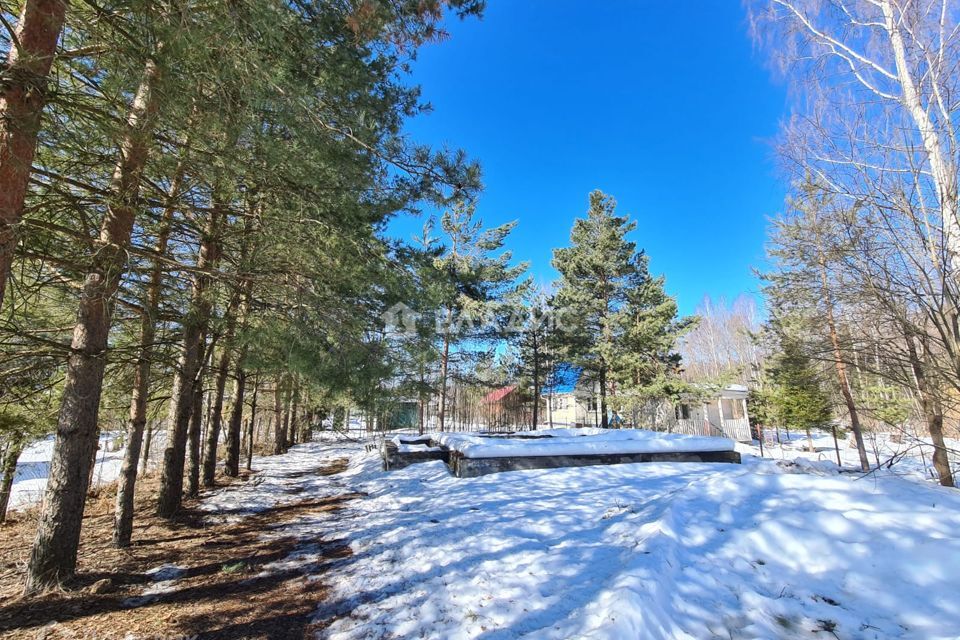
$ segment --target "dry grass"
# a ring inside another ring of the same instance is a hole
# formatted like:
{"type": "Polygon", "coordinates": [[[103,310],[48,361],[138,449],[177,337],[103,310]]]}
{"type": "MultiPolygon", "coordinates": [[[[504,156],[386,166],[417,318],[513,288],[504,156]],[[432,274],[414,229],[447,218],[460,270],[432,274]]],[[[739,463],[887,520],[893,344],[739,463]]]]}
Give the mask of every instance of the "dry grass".
{"type": "MultiPolygon", "coordinates": [[[[35,527],[36,511],[21,512],[0,528],[0,636],[15,638],[116,638],[131,637],[264,638],[302,638],[311,635],[310,617],[325,595],[322,577],[324,563],[351,554],[345,540],[283,537],[283,525],[305,514],[339,509],[343,503],[358,497],[355,493],[325,499],[307,499],[246,517],[240,522],[210,525],[195,508],[196,502],[188,502],[175,520],[164,520],[152,515],[157,480],[146,478],[139,494],[132,547],[118,550],[111,545],[113,493],[108,489],[88,498],[76,579],[61,590],[30,597],[21,597],[22,575],[35,527]],[[187,570],[172,590],[135,605],[130,599],[138,598],[150,580],[145,571],[163,564],[175,564],[187,570]],[[314,566],[264,573],[262,566],[281,559],[295,550],[308,546],[321,557],[314,566]],[[93,584],[104,585],[107,579],[110,586],[101,593],[93,593],[93,584]],[[268,541],[261,535],[268,530],[274,534],[268,541]]],[[[320,476],[341,472],[346,461],[337,461],[312,471],[320,476]]]]}

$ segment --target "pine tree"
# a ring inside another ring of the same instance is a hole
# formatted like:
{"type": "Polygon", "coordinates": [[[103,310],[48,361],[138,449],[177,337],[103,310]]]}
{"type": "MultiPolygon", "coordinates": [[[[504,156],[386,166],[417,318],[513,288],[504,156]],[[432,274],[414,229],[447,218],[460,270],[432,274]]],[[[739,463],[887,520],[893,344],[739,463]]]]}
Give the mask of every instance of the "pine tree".
{"type": "Polygon", "coordinates": [[[16,242],[16,230],[22,215],[40,128],[41,116],[48,95],[47,80],[64,23],[68,0],[27,0],[23,5],[15,33],[11,33],[6,63],[0,70],[0,306],[3,302],[8,272],[12,264],[16,242]]]}
{"type": "Polygon", "coordinates": [[[863,472],[870,469],[862,433],[859,408],[848,374],[848,345],[841,339],[843,310],[837,303],[837,293],[845,288],[837,273],[848,249],[845,245],[844,234],[830,218],[833,197],[809,178],[800,188],[800,196],[789,200],[790,214],[774,221],[768,253],[776,260],[778,271],[764,276],[768,283],[765,289],[775,315],[789,309],[803,310],[808,319],[808,327],[814,332],[823,332],[828,339],[838,387],[846,408],[863,472]],[[805,310],[817,308],[815,317],[805,310]]]}
{"type": "Polygon", "coordinates": [[[524,263],[511,266],[512,252],[502,250],[505,240],[517,223],[512,222],[487,230],[476,216],[474,203],[460,201],[442,215],[441,226],[446,242],[445,252],[436,260],[435,266],[442,275],[439,288],[440,304],[437,326],[440,333],[439,428],[444,430],[447,411],[447,386],[451,376],[451,363],[463,364],[477,357],[477,345],[502,338],[512,315],[529,286],[529,280],[519,280],[528,266],[524,263]],[[460,349],[468,340],[472,346],[460,349]]]}
{"type": "MultiPolygon", "coordinates": [[[[582,369],[586,379],[598,383],[600,398],[601,427],[608,428],[607,399],[614,377],[622,377],[620,367],[626,364],[625,356],[631,337],[630,323],[631,307],[639,311],[645,302],[645,288],[651,286],[645,256],[626,236],[637,227],[627,217],[615,215],[616,204],[613,198],[597,190],[590,193],[587,217],[575,221],[571,234],[571,247],[555,249],[552,264],[561,274],[554,301],[558,325],[558,339],[567,358],[582,369]]],[[[631,334],[634,339],[640,338],[643,324],[635,324],[631,334]]]]}
{"type": "Polygon", "coordinates": [[[768,371],[773,387],[770,397],[770,402],[781,423],[786,426],[805,430],[810,448],[812,449],[812,429],[827,426],[832,416],[832,403],[828,393],[824,390],[820,373],[795,339],[781,333],[781,352],[773,358],[768,371]]]}
{"type": "Polygon", "coordinates": [[[553,357],[552,348],[552,320],[549,301],[542,290],[531,290],[526,305],[521,309],[522,313],[517,320],[513,338],[518,356],[512,371],[522,383],[529,384],[533,400],[532,409],[532,428],[537,429],[542,419],[540,412],[541,400],[548,378],[553,357]]]}
{"type": "Polygon", "coordinates": [[[677,400],[682,393],[692,391],[680,379],[681,356],[676,350],[678,342],[684,334],[696,325],[696,317],[679,318],[677,303],[664,289],[665,281],[663,277],[651,277],[647,271],[647,256],[641,255],[639,262],[643,274],[636,288],[628,292],[627,303],[622,311],[621,322],[624,330],[621,344],[617,351],[613,377],[617,387],[617,408],[636,409],[649,400],[667,398],[677,400]]]}
{"type": "MultiPolygon", "coordinates": [[[[378,287],[384,261],[383,223],[392,215],[456,191],[468,198],[478,186],[478,169],[461,153],[435,153],[402,137],[403,120],[421,110],[417,89],[404,83],[401,72],[420,44],[443,36],[439,21],[447,10],[463,15],[478,13],[483,3],[471,0],[382,3],[208,3],[201,5],[131,1],[112,4],[108,21],[99,6],[70,4],[62,47],[71,54],[53,58],[57,116],[44,120],[33,168],[44,178],[29,183],[18,229],[14,283],[3,300],[3,336],[30,336],[57,368],[47,382],[61,392],[57,439],[28,578],[28,591],[50,586],[74,573],[85,496],[99,424],[124,420],[122,405],[130,406],[131,443],[139,438],[148,406],[164,418],[158,398],[173,377],[174,345],[191,354],[198,350],[197,327],[206,325],[211,363],[187,362],[194,376],[179,373],[173,422],[182,424],[188,412],[198,382],[217,390],[225,386],[225,368],[250,362],[270,381],[292,376],[288,423],[295,429],[311,395],[361,394],[373,388],[387,366],[373,333],[383,296],[378,287]],[[245,264],[237,237],[247,215],[259,220],[256,264],[245,264]],[[41,321],[42,331],[27,331],[28,309],[59,295],[61,308],[41,321]],[[202,241],[220,258],[197,264],[196,248],[202,241]],[[63,329],[62,310],[77,318],[73,335],[63,329]],[[254,214],[243,205],[247,193],[259,194],[254,214]],[[190,280],[204,282],[204,296],[190,295],[190,280]],[[230,327],[239,299],[245,303],[244,317],[230,327]],[[257,343],[260,331],[275,339],[257,343]]],[[[178,427],[175,445],[167,457],[163,512],[172,511],[180,501],[179,472],[184,462],[178,427]]],[[[133,445],[118,497],[119,540],[123,543],[137,467],[133,445]]],[[[236,451],[243,404],[231,406],[230,451],[236,451]]],[[[31,351],[5,339],[3,356],[20,361],[31,351]]],[[[13,249],[8,228],[0,226],[0,250],[13,249]]],[[[23,131],[35,135],[36,113],[24,115],[25,121],[23,131]]],[[[30,69],[23,79],[41,87],[40,69],[30,69]]],[[[46,53],[26,51],[32,62],[51,62],[46,53]]],[[[69,4],[30,2],[29,6],[69,4]]],[[[6,163],[0,181],[6,186],[6,163]]]]}

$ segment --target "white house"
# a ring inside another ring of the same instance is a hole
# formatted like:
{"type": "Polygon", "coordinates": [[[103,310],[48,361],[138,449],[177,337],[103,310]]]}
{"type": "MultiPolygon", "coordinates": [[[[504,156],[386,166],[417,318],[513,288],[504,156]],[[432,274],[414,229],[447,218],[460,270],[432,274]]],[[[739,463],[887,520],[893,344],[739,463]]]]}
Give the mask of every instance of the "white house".
{"type": "Polygon", "coordinates": [[[675,422],[667,427],[669,431],[692,434],[725,436],[737,441],[748,441],[752,440],[747,403],[748,390],[744,385],[732,384],[721,388],[708,391],[698,398],[692,398],[681,401],[675,408],[675,422]]]}
{"type": "MultiPolygon", "coordinates": [[[[742,385],[732,384],[721,388],[703,388],[701,392],[682,401],[674,406],[668,403],[652,403],[645,409],[636,411],[623,417],[631,426],[678,433],[724,436],[740,442],[752,440],[747,404],[748,389],[742,385]]],[[[596,383],[583,383],[575,373],[573,378],[545,393],[546,413],[542,424],[557,427],[592,427],[601,425],[599,389],[596,383]]],[[[618,418],[611,413],[610,426],[616,426],[618,418]]]]}
{"type": "Polygon", "coordinates": [[[546,406],[546,414],[543,418],[545,425],[551,425],[555,427],[588,427],[599,426],[601,422],[599,391],[592,385],[586,385],[574,384],[553,389],[544,395],[546,406]]]}

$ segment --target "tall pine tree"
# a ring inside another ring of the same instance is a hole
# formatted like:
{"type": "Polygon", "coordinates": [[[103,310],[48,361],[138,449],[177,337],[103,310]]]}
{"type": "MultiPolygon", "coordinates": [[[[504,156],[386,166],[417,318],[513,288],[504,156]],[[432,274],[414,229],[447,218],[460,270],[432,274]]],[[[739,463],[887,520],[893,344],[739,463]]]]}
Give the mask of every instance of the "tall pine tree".
{"type": "Polygon", "coordinates": [[[529,279],[520,280],[527,267],[526,263],[511,266],[512,252],[502,250],[505,240],[515,226],[515,222],[484,230],[482,222],[475,216],[475,204],[459,202],[442,215],[441,224],[447,249],[436,261],[436,266],[443,275],[443,281],[439,288],[441,303],[437,325],[441,347],[441,360],[439,388],[439,426],[442,431],[445,427],[447,410],[447,386],[451,375],[450,364],[455,357],[461,363],[473,358],[476,354],[475,347],[487,341],[501,339],[508,326],[510,316],[521,302],[523,294],[529,287],[529,279]],[[472,346],[463,350],[457,347],[468,343],[472,346]]]}
{"type": "Polygon", "coordinates": [[[825,426],[832,418],[832,404],[829,396],[824,389],[820,374],[809,357],[805,354],[797,340],[791,338],[787,333],[779,332],[781,352],[773,359],[768,368],[769,377],[773,385],[770,401],[774,412],[784,426],[805,429],[808,441],[808,447],[812,450],[812,429],[825,426]]]}
{"type": "Polygon", "coordinates": [[[674,325],[676,307],[662,291],[662,280],[652,280],[648,272],[646,256],[626,237],[637,225],[624,216],[616,216],[616,200],[596,189],[589,196],[590,203],[586,218],[576,220],[571,233],[571,247],[554,250],[553,265],[561,274],[554,303],[558,316],[558,338],[564,355],[582,370],[588,380],[597,383],[600,399],[601,427],[608,428],[608,393],[614,389],[613,382],[635,380],[640,384],[648,383],[649,373],[641,374],[641,358],[645,364],[656,350],[656,359],[665,365],[671,362],[669,343],[680,327],[674,325]]]}

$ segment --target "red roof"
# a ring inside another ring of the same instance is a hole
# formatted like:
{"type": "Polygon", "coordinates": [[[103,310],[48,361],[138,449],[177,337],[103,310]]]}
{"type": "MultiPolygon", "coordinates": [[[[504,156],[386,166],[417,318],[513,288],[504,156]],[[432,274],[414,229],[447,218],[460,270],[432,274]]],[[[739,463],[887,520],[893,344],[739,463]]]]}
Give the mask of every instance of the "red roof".
{"type": "Polygon", "coordinates": [[[488,404],[492,404],[502,400],[516,389],[516,385],[504,387],[493,391],[484,396],[483,403],[488,404]]]}

